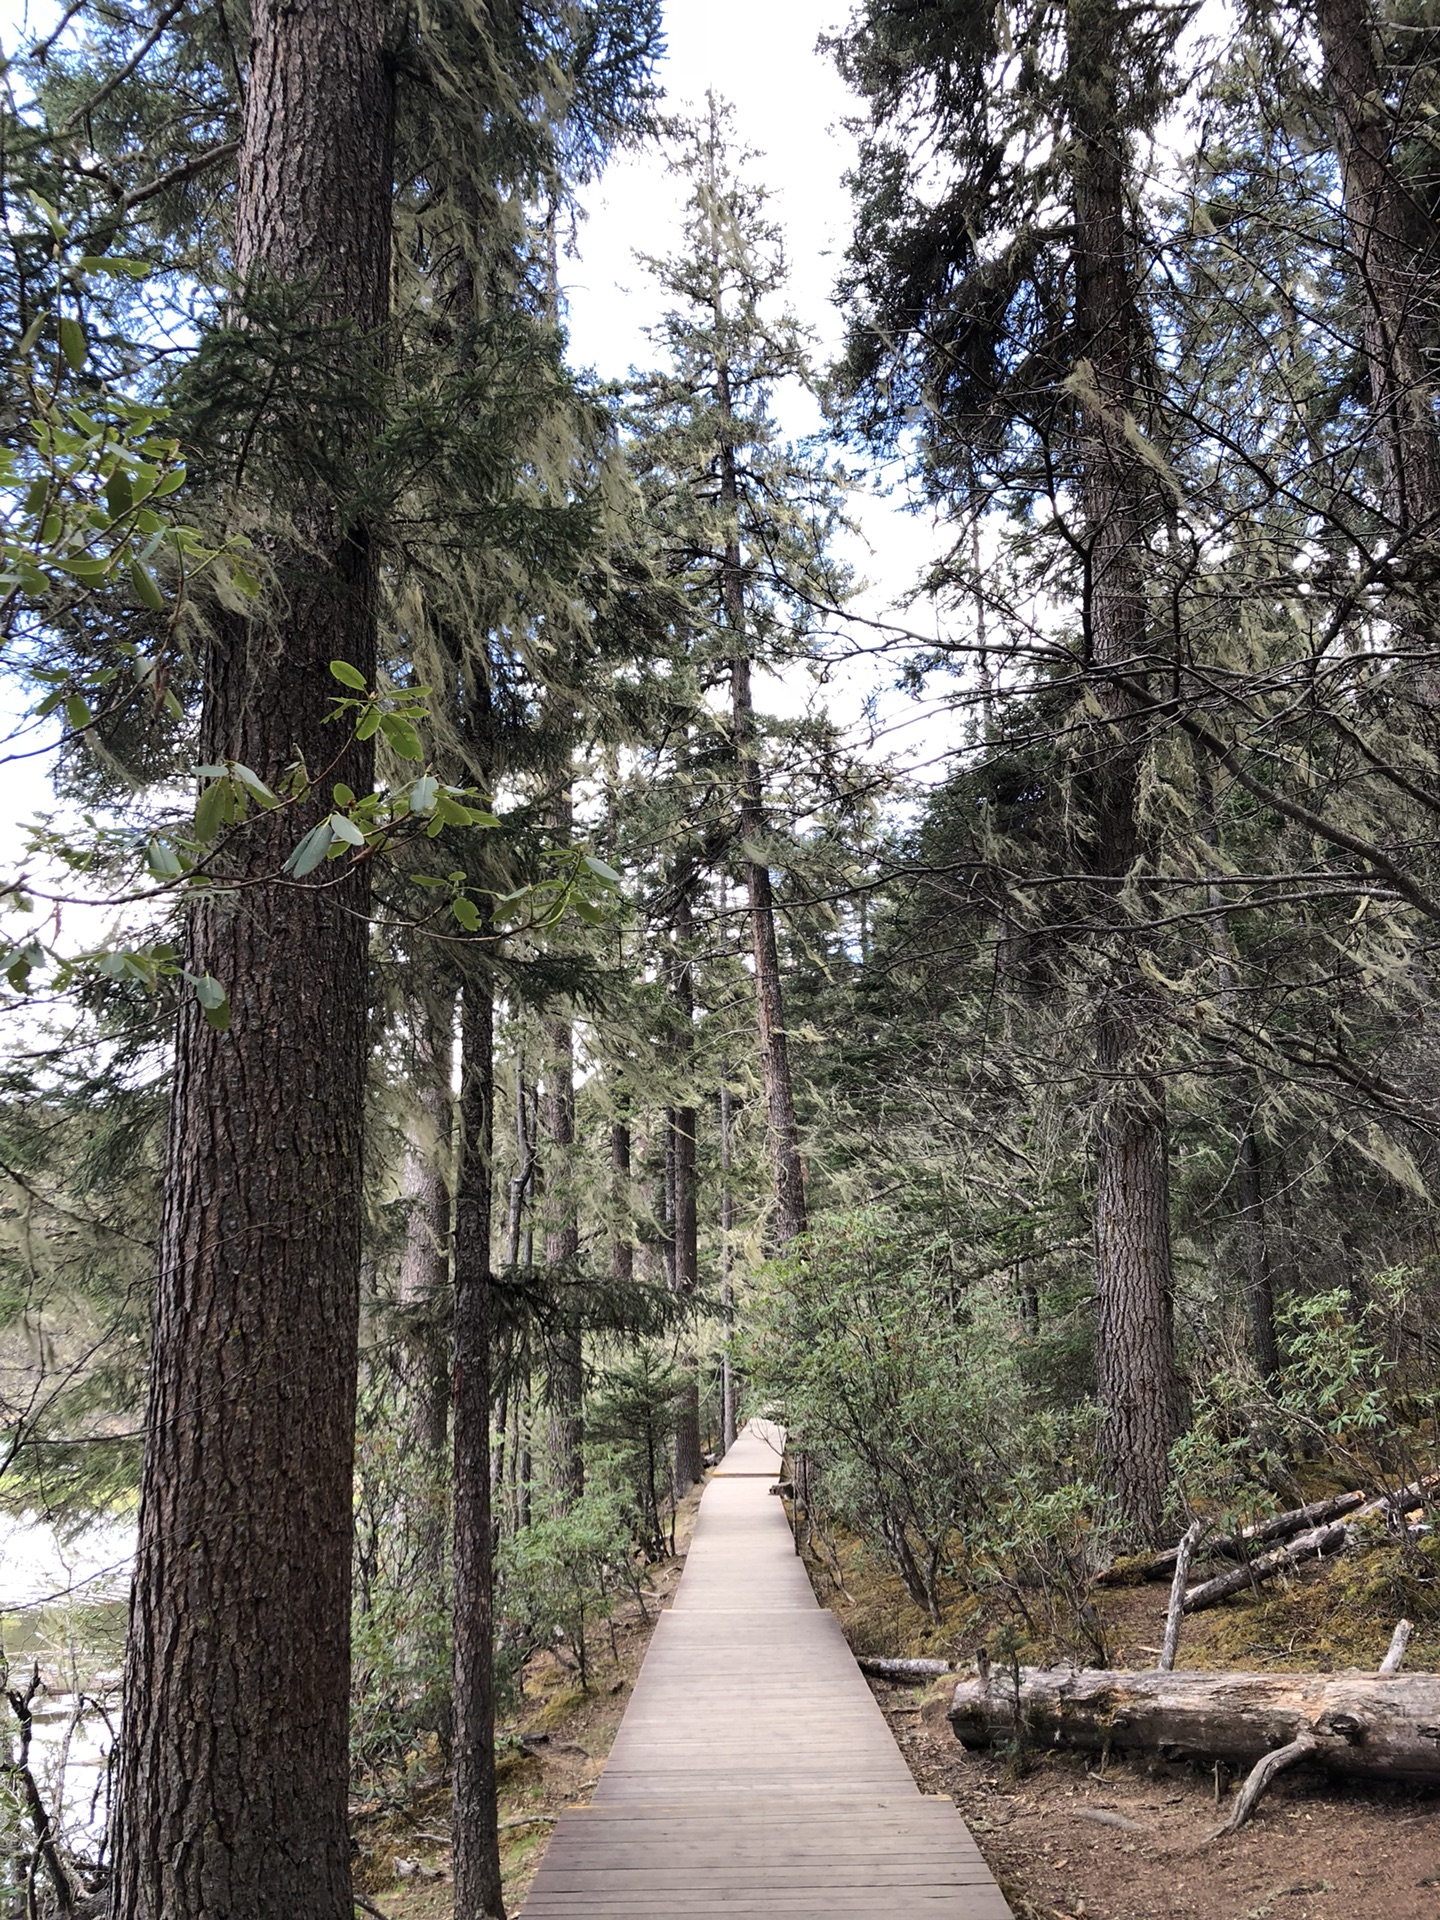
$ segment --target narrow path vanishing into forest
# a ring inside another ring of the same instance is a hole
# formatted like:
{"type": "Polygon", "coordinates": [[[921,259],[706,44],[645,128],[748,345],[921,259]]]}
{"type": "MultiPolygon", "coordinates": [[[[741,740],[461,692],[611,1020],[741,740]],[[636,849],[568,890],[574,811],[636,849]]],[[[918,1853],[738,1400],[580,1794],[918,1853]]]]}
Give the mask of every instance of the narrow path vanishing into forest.
{"type": "Polygon", "coordinates": [[[752,1421],[725,1457],[703,1493],[696,1530],[673,1606],[661,1616],[591,1806],[566,1812],[558,1823],[523,1911],[525,1920],[621,1920],[631,1915],[680,1920],[821,1920],[835,1915],[877,1920],[1010,1920],[1010,1910],[950,1799],[921,1795],[832,1615],[818,1605],[794,1547],[781,1501],[772,1495],[784,1435],[768,1423],[752,1421]]]}

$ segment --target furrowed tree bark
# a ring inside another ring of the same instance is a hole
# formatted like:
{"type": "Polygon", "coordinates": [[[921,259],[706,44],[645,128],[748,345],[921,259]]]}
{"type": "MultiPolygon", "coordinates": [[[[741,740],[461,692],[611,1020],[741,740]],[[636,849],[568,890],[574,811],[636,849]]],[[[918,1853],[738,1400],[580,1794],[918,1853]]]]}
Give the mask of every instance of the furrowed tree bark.
{"type": "MultiPolygon", "coordinates": [[[[571,1281],[579,1249],[578,1224],[570,1191],[570,1158],[575,1142],[574,1045],[571,1023],[562,1018],[548,1023],[549,1061],[544,1099],[544,1126],[553,1150],[546,1197],[549,1224],[544,1245],[547,1264],[571,1281]]],[[[571,1504],[583,1494],[583,1348],[580,1321],[568,1304],[558,1316],[551,1340],[548,1387],[549,1414],[547,1439],[552,1487],[562,1506],[571,1504]]],[[[574,1288],[563,1278],[558,1282],[566,1300],[574,1288]]]]}
{"type": "Polygon", "coordinates": [[[1163,1525],[1169,1486],[1168,1449],[1181,1427],[1181,1395],[1174,1355],[1167,1135],[1162,1084],[1145,1068],[1144,985],[1120,892],[1144,852],[1136,814],[1142,743],[1128,697],[1116,691],[1106,669],[1142,670],[1149,646],[1143,575],[1148,482],[1124,429],[1134,405],[1138,348],[1126,210],[1125,162],[1115,74],[1125,29],[1112,0],[1077,0],[1067,14],[1068,74],[1071,95],[1078,439],[1087,558],[1088,649],[1106,719],[1084,777],[1093,810],[1092,868],[1097,918],[1108,927],[1095,984],[1097,1092],[1096,1178],[1097,1360],[1108,1476],[1134,1536],[1153,1541],[1163,1525]]]}
{"type": "Polygon", "coordinates": [[[491,1238],[493,1131],[493,988],[488,972],[477,971],[462,992],[461,1153],[457,1186],[454,1274],[454,1430],[453,1835],[456,1920],[505,1920],[498,1843],[493,1646],[493,1526],[490,1461],[492,1305],[491,1238]]]}
{"type": "MultiPolygon", "coordinates": [[[[273,880],[299,835],[327,812],[334,779],[363,795],[372,785],[371,753],[327,721],[335,688],[327,662],[341,658],[374,682],[376,556],[364,532],[317,490],[270,550],[280,588],[248,618],[223,618],[204,652],[200,759],[242,761],[273,786],[298,757],[327,774],[323,794],[297,812],[259,816],[242,836],[229,872],[256,885],[196,904],[187,933],[187,967],[216,977],[231,994],[232,1030],[215,1034],[190,1000],[179,1014],[166,1165],[138,1552],[126,1666],[112,1913],[119,1920],[352,1920],[347,1809],[352,1466],[362,1208],[361,1149],[367,1038],[367,871],[326,865],[301,884],[273,880]]],[[[362,392],[382,356],[389,280],[392,95],[384,8],[374,0],[330,0],[300,8],[255,0],[236,204],[236,269],[241,282],[305,290],[307,324],[333,324],[336,383],[362,392]]]]}
{"type": "Polygon", "coordinates": [[[966,1747],[981,1747],[1017,1733],[1037,1748],[1059,1743],[1091,1751],[1180,1752],[1247,1766],[1306,1735],[1316,1741],[1311,1760],[1332,1773],[1366,1778],[1433,1782],[1440,1778],[1440,1675],[1421,1674],[1392,1676],[1121,1671],[1021,1668],[1019,1694],[1003,1674],[959,1683],[948,1715],[954,1733],[966,1747]]]}

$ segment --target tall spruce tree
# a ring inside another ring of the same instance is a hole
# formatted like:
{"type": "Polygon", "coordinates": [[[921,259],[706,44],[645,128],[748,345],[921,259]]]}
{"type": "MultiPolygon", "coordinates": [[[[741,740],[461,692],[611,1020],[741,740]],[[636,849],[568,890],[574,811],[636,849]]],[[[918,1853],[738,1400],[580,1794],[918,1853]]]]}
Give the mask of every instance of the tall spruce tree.
{"type": "Polygon", "coordinates": [[[805,1178],[785,1016],[772,853],[752,684],[755,668],[801,657],[815,606],[832,607],[844,595],[843,573],[829,551],[838,506],[835,481],[823,462],[782,442],[771,408],[779,385],[810,380],[803,330],[780,303],[786,276],[779,232],[765,215],[765,193],[743,180],[727,134],[727,110],[711,95],[706,116],[682,134],[674,166],[687,191],[683,251],[667,259],[645,259],[664,294],[676,303],[650,334],[666,363],[642,385],[632,419],[635,458],[669,574],[683,589],[706,636],[700,684],[723,672],[729,691],[733,830],[748,903],[757,1029],[765,1093],[773,1195],[771,1233],[783,1245],[806,1230],[805,1178]]]}

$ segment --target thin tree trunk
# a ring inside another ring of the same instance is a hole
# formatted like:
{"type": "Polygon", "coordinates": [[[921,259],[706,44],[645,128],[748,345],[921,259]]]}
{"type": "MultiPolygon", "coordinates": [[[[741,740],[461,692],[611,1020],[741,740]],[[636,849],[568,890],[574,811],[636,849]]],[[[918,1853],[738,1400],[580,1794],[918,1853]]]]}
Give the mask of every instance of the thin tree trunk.
{"type": "MultiPolygon", "coordinates": [[[[771,1231],[774,1242],[783,1247],[806,1231],[807,1216],[804,1175],[789,1058],[775,919],[773,882],[763,854],[766,826],[759,769],[755,754],[750,660],[738,652],[731,662],[732,720],[740,798],[740,831],[751,920],[759,1048],[766,1102],[774,1203],[771,1231]]],[[[727,619],[742,645],[745,628],[742,574],[738,541],[727,546],[725,569],[727,619]]],[[[730,501],[736,498],[733,454],[727,446],[724,462],[730,501]]]]}
{"type": "Polygon", "coordinates": [[[673,1293],[676,1288],[676,1133],[675,1109],[667,1105],[663,1112],[663,1169],[661,1179],[660,1220],[662,1228],[662,1249],[666,1284],[673,1293]]]}
{"type": "Polygon", "coordinates": [[[454,1649],[453,1835],[456,1920],[504,1920],[497,1832],[497,1789],[494,1735],[493,1604],[493,1544],[490,1461],[492,1299],[490,1254],[493,1128],[493,998],[487,972],[466,982],[462,995],[461,1152],[457,1189],[454,1289],[454,1649]]]}
{"type": "MultiPolygon", "coordinates": [[[[1253,1114],[1247,1107],[1238,1120],[1236,1174],[1239,1226],[1253,1354],[1262,1378],[1269,1383],[1279,1374],[1279,1354],[1274,1311],[1274,1293],[1264,1215],[1262,1170],[1253,1114]]],[[[1207,890],[1218,1001],[1228,1018],[1238,1015],[1238,971],[1235,942],[1228,911],[1219,886],[1211,885],[1207,890]]],[[[1210,791],[1208,770],[1200,770],[1199,787],[1202,803],[1202,832],[1208,846],[1219,851],[1219,830],[1210,791]]]]}
{"type": "Polygon", "coordinates": [[[534,1477],[534,1454],[533,1441],[535,1410],[535,1396],[531,1374],[527,1365],[523,1383],[523,1393],[519,1405],[516,1459],[516,1531],[526,1529],[531,1524],[534,1477]]]}
{"type": "Polygon", "coordinates": [[[1087,772],[1094,822],[1091,855],[1097,915],[1109,927],[1096,984],[1098,1097],[1096,1189],[1097,1362],[1109,1476],[1133,1533],[1152,1540],[1162,1527],[1169,1485],[1168,1448],[1181,1427],[1181,1396],[1174,1355],[1168,1159],[1163,1086],[1142,1067],[1145,989],[1119,893],[1142,851],[1136,811],[1141,742],[1127,696],[1113,689],[1103,670],[1142,671],[1148,648],[1143,578],[1145,477],[1123,426],[1133,407],[1137,345],[1126,216],[1123,146],[1114,75],[1124,30],[1112,0],[1077,0],[1067,15],[1075,227],[1075,316],[1081,392],[1077,406],[1083,504],[1088,548],[1088,648],[1106,721],[1087,772]]]}
{"type": "Polygon", "coordinates": [[[630,1192],[631,1174],[631,1136],[627,1119],[618,1118],[612,1122],[610,1133],[610,1157],[614,1219],[612,1238],[612,1276],[617,1282],[628,1283],[634,1278],[635,1253],[630,1192]]]}
{"type": "MultiPolygon", "coordinates": [[[[521,1263],[522,1227],[527,1196],[533,1183],[535,1163],[535,1144],[529,1118],[530,1106],[525,1085],[522,1061],[516,1060],[514,1112],[518,1171],[509,1182],[507,1212],[507,1264],[512,1268],[521,1263]]],[[[530,1264],[528,1254],[524,1264],[530,1264]]]]}
{"type": "Polygon", "coordinates": [[[398,1295],[404,1318],[408,1384],[413,1404],[415,1440],[424,1458],[437,1459],[445,1450],[448,1428],[449,1344],[441,1319],[447,1286],[450,1201],[446,1171],[452,1137],[451,1036],[447,1022],[418,1000],[410,1008],[415,1112],[407,1128],[401,1168],[401,1197],[406,1205],[405,1236],[400,1265],[398,1295]]]}
{"type": "MultiPolygon", "coordinates": [[[[671,1161],[673,1173],[673,1288],[682,1300],[693,1301],[698,1289],[697,1109],[691,1103],[672,1109],[670,1128],[671,1161]]],[[[700,1479],[703,1471],[700,1428],[698,1364],[693,1342],[680,1358],[687,1378],[677,1401],[674,1449],[674,1488],[678,1500],[700,1479]]],[[[694,992],[690,950],[694,927],[689,873],[681,878],[674,919],[676,951],[673,991],[681,1034],[681,1070],[688,1085],[693,1069],[694,992]]]]}
{"type": "Polygon", "coordinates": [[[1259,1147],[1252,1118],[1247,1113],[1242,1122],[1237,1155],[1237,1184],[1247,1298],[1255,1359],[1262,1377],[1269,1382],[1278,1376],[1280,1364],[1274,1305],[1274,1292],[1264,1214],[1262,1170],[1259,1147]]]}
{"type": "Polygon", "coordinates": [[[562,1505],[570,1505],[583,1493],[583,1344],[578,1315],[569,1304],[580,1243],[569,1166],[575,1139],[574,1054],[572,1026],[564,1018],[551,1021],[548,1028],[549,1061],[544,1105],[546,1133],[552,1148],[551,1173],[547,1188],[548,1226],[545,1245],[546,1264],[559,1272],[562,1306],[551,1341],[548,1447],[553,1488],[562,1505]]]}
{"type": "Polygon", "coordinates": [[[504,1382],[495,1394],[492,1411],[493,1442],[490,1471],[492,1526],[497,1543],[504,1528],[506,1517],[505,1501],[510,1417],[512,1370],[507,1356],[502,1349],[500,1360],[504,1382]]]}
{"type": "Polygon", "coordinates": [[[418,997],[410,1006],[413,1110],[408,1124],[401,1170],[401,1196],[408,1202],[399,1277],[398,1299],[414,1464],[404,1483],[404,1521],[414,1545],[418,1577],[425,1583],[430,1644],[428,1665],[437,1677],[428,1702],[431,1724],[447,1747],[451,1739],[452,1706],[444,1675],[450,1653],[445,1618],[449,1466],[448,1457],[451,1351],[448,1292],[451,1195],[447,1176],[452,1147],[453,993],[444,1018],[418,997]]]}
{"type": "MultiPolygon", "coordinates": [[[[243,762],[277,788],[298,754],[326,775],[324,794],[297,811],[258,817],[234,851],[231,876],[251,882],[241,906],[217,897],[196,903],[187,935],[187,968],[215,976],[230,992],[233,1026],[218,1035],[189,1001],[179,1015],[172,1089],[138,1550],[127,1656],[112,1912],[120,1920],[352,1920],[347,1806],[352,1469],[362,1211],[361,1147],[367,1041],[367,867],[341,877],[328,865],[306,883],[269,884],[301,833],[324,815],[335,779],[364,795],[373,783],[371,751],[328,724],[335,687],[327,663],[338,658],[374,681],[376,556],[367,538],[320,489],[301,513],[300,538],[270,550],[283,590],[248,617],[222,616],[204,652],[200,759],[243,762]]],[[[368,382],[388,313],[392,100],[387,10],[374,0],[334,0],[300,8],[255,0],[236,203],[235,271],[244,285],[304,289],[308,325],[336,324],[332,363],[349,396],[368,382]]]]}
{"type": "MultiPolygon", "coordinates": [[[[774,1202],[771,1236],[780,1247],[806,1232],[807,1222],[804,1175],[790,1067],[776,929],[773,884],[764,849],[767,835],[762,779],[757,757],[740,522],[741,501],[735,450],[735,428],[729,364],[722,349],[716,361],[716,407],[720,438],[720,506],[727,530],[721,572],[722,603],[733,651],[730,662],[733,748],[737,775],[740,837],[752,935],[759,1049],[766,1100],[774,1202]]],[[[727,318],[723,306],[718,228],[711,235],[716,344],[724,341],[727,318]]],[[[712,152],[719,139],[712,100],[712,152]]],[[[712,181],[712,204],[719,204],[712,181]]]]}
{"type": "Polygon", "coordinates": [[[719,1102],[719,1142],[721,1177],[720,1208],[721,1243],[720,1248],[722,1323],[722,1444],[726,1452],[735,1444],[737,1430],[736,1407],[736,1383],[733,1360],[734,1322],[734,1296],[731,1266],[732,1199],[730,1178],[731,1168],[731,1096],[726,1065],[722,1062],[719,1102]]]}

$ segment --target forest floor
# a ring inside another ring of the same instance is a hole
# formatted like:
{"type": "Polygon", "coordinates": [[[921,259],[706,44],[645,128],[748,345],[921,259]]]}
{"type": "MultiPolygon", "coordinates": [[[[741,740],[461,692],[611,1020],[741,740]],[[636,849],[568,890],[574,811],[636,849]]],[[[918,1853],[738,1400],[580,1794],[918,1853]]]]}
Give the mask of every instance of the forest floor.
{"type": "MultiPolygon", "coordinates": [[[[1206,1840],[1220,1820],[1215,1772],[1194,1764],[1111,1759],[1103,1775],[1085,1756],[1048,1750],[1020,1766],[960,1748],[945,1718],[952,1684],[941,1681],[928,1690],[871,1683],[921,1790],[952,1796],[1020,1920],[1372,1920],[1433,1920],[1440,1911],[1440,1792],[1337,1782],[1297,1773],[1278,1779],[1247,1829],[1222,1841],[1206,1840]]],[[[1393,1560],[1347,1555],[1320,1564],[1281,1589],[1227,1603],[1184,1624],[1179,1666],[1264,1671],[1378,1666],[1405,1593],[1393,1590],[1393,1560]]],[[[937,1628],[913,1607],[899,1583],[843,1538],[823,1557],[806,1557],[818,1595],[839,1617],[857,1653],[942,1653],[966,1666],[993,1621],[964,1599],[937,1628]]],[[[1168,1588],[1148,1585],[1092,1592],[1116,1667],[1153,1667],[1163,1628],[1168,1588]]],[[[1406,1668],[1440,1668],[1440,1624],[1418,1620],[1406,1668]]],[[[1019,1656],[1028,1663],[1076,1658],[1075,1649],[1044,1645],[1043,1629],[1019,1656]]]]}
{"type": "MultiPolygon", "coordinates": [[[[502,1870],[507,1913],[517,1914],[542,1859],[555,1816],[567,1808],[588,1803],[633,1688],[658,1613],[668,1606],[683,1569],[683,1556],[693,1530],[701,1489],[697,1487],[676,1514],[677,1557],[648,1569],[645,1616],[633,1601],[617,1605],[613,1618],[614,1651],[604,1622],[596,1625],[589,1648],[589,1687],[582,1691],[576,1673],[547,1650],[533,1656],[524,1669],[519,1697],[498,1727],[502,1870]]],[[[450,1786],[436,1771],[433,1781],[424,1778],[422,1757],[419,1777],[397,1785],[393,1793],[354,1805],[351,1816],[357,1844],[356,1884],[371,1912],[389,1920],[452,1920],[453,1902],[449,1837],[450,1786]]]]}

